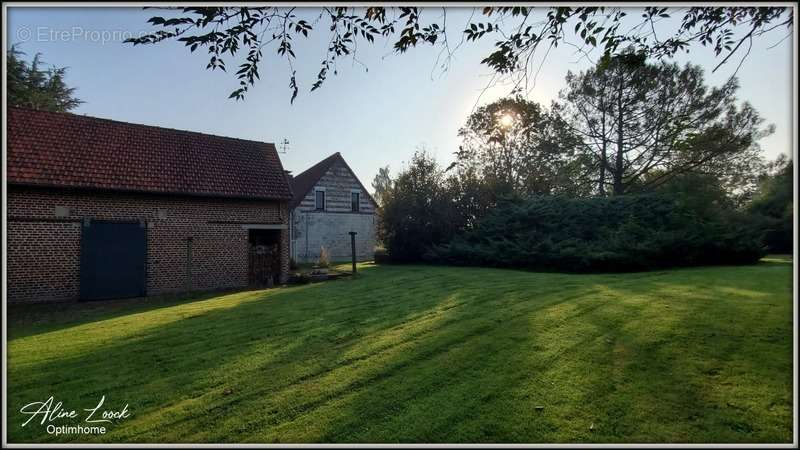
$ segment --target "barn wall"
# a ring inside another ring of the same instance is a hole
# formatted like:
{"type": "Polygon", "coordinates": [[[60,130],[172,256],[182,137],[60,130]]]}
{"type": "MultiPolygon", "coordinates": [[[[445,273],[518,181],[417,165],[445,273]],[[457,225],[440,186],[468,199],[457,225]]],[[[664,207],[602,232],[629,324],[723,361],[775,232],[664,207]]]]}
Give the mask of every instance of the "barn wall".
{"type": "MultiPolygon", "coordinates": [[[[247,287],[248,279],[248,231],[242,223],[288,223],[287,203],[255,200],[221,199],[16,187],[10,185],[8,193],[7,277],[8,301],[13,302],[76,300],[79,294],[81,224],[84,219],[127,221],[144,221],[147,231],[147,295],[184,291],[247,287]],[[192,236],[192,266],[187,274],[187,240],[192,236]]],[[[288,274],[288,230],[281,230],[281,277],[284,281],[288,274]]]]}

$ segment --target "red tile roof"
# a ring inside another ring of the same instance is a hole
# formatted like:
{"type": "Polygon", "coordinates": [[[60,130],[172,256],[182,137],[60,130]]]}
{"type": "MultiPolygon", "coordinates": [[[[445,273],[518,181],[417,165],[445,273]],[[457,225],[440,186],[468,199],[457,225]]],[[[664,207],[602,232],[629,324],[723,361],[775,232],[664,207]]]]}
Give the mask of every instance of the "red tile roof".
{"type": "Polygon", "coordinates": [[[336,152],[298,175],[291,178],[291,185],[294,196],[289,204],[289,208],[293,209],[299,205],[311,189],[330,168],[334,163],[338,161],[342,162],[359,184],[368,199],[374,203],[375,201],[361,182],[346,162],[340,153],[336,152]]]}
{"type": "Polygon", "coordinates": [[[7,135],[7,178],[9,184],[102,189],[110,190],[283,200],[292,199],[291,189],[276,150],[273,144],[116,121],[65,113],[56,113],[9,107],[7,135]]]}

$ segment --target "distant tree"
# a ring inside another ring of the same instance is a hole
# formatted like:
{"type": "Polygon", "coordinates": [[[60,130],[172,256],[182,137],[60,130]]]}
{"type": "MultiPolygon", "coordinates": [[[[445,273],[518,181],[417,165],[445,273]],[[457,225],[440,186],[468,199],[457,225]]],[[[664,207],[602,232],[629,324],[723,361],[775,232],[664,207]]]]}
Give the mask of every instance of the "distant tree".
{"type": "Polygon", "coordinates": [[[705,86],[702,69],[689,64],[681,68],[676,64],[648,63],[644,54],[630,50],[617,56],[603,59],[596,67],[578,74],[567,73],[567,89],[561,91],[554,109],[584,142],[579,147],[590,176],[588,180],[600,195],[610,194],[617,195],[651,189],[681,173],[696,172],[712,174],[724,179],[730,189],[747,189],[749,174],[756,173],[761,161],[758,140],[774,131],[772,126],[762,128],[763,120],[750,104],[738,106],[735,95],[738,85],[733,77],[719,89],[705,86]]]}
{"type": "Polygon", "coordinates": [[[423,150],[415,153],[408,168],[397,175],[382,207],[381,234],[390,258],[396,262],[408,262],[421,260],[424,253],[432,246],[449,240],[455,232],[461,228],[454,206],[452,194],[447,188],[444,172],[434,158],[423,150]]]}
{"type": "Polygon", "coordinates": [[[458,218],[457,223],[465,230],[473,229],[481,219],[495,207],[499,198],[506,198],[514,195],[480,175],[474,166],[456,166],[446,180],[446,188],[450,193],[453,204],[454,212],[458,218]]]}
{"type": "Polygon", "coordinates": [[[559,119],[537,103],[517,96],[501,99],[479,108],[471,114],[459,133],[463,143],[456,155],[458,160],[450,167],[457,166],[462,169],[459,173],[467,177],[480,177],[499,196],[561,193],[569,188],[564,184],[571,178],[565,172],[571,168],[569,164],[578,140],[559,119]]]}
{"type": "Polygon", "coordinates": [[[772,162],[767,169],[759,178],[758,189],[754,197],[748,206],[748,210],[760,219],[765,235],[765,243],[771,252],[778,253],[793,253],[793,225],[793,161],[782,154],[778,159],[772,162]]]}
{"type": "Polygon", "coordinates": [[[694,45],[711,46],[719,59],[718,68],[737,54],[742,55],[739,65],[746,58],[755,39],[781,29],[790,37],[793,20],[791,7],[699,7],[677,8],[646,7],[641,9],[641,18],[627,17],[629,9],[597,7],[491,7],[475,8],[467,23],[458,25],[448,22],[447,8],[392,7],[322,7],[317,14],[297,15],[303,9],[269,6],[265,7],[196,7],[174,8],[170,17],[153,16],[147,21],[158,29],[152,33],[125,41],[136,45],[178,40],[190,50],[205,49],[210,58],[206,69],[227,71],[226,61],[243,54],[235,73],[239,85],[229,96],[241,100],[260,77],[259,68],[267,48],[287,64],[292,102],[300,90],[294,63],[297,57],[293,44],[297,39],[310,37],[316,29],[327,33],[328,49],[310,91],[320,87],[331,73],[338,74],[338,61],[349,57],[358,62],[356,55],[359,45],[372,44],[377,39],[387,39],[397,53],[403,53],[419,45],[440,46],[441,52],[435,63],[446,70],[451,57],[461,44],[486,38],[495,40],[495,49],[481,61],[499,75],[511,77],[516,90],[536,75],[528,72],[535,54],[543,45],[546,52],[560,44],[574,46],[585,55],[597,48],[604,57],[612,56],[628,45],[654,59],[670,58],[680,51],[688,52],[694,45]],[[462,38],[457,45],[448,39],[447,30],[455,28],[462,38]],[[658,23],[672,15],[682,18],[679,22],[658,23]],[[432,20],[426,20],[432,13],[438,15],[432,20]]]}
{"type": "Polygon", "coordinates": [[[379,168],[378,172],[375,176],[371,184],[374,191],[374,196],[379,205],[383,205],[385,196],[391,188],[393,182],[390,175],[390,168],[387,164],[387,166],[379,168]]]}
{"type": "Polygon", "coordinates": [[[7,73],[6,84],[9,104],[17,104],[21,103],[20,99],[23,98],[26,90],[26,83],[28,68],[26,62],[20,57],[24,54],[13,45],[7,52],[7,73]]]}
{"type": "Polygon", "coordinates": [[[8,104],[12,106],[21,106],[39,110],[58,112],[64,112],[72,110],[84,102],[74,96],[75,88],[68,87],[64,80],[67,68],[56,68],[42,69],[41,54],[37,53],[29,64],[21,56],[25,54],[12,45],[7,54],[7,82],[8,104]]]}

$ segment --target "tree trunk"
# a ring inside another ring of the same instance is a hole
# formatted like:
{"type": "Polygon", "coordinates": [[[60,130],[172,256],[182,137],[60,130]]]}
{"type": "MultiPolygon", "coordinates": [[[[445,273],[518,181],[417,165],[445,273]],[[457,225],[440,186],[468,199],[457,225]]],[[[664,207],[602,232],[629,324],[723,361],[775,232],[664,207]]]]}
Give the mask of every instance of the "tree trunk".
{"type": "Polygon", "coordinates": [[[602,124],[601,135],[602,143],[600,167],[599,181],[598,184],[599,196],[606,196],[605,187],[605,183],[607,160],[607,151],[606,128],[606,114],[605,105],[601,105],[602,113],[601,120],[602,124]]]}
{"type": "Polygon", "coordinates": [[[623,87],[622,78],[618,87],[617,104],[617,148],[614,173],[613,195],[620,195],[624,194],[623,177],[623,158],[624,154],[623,149],[623,117],[624,119],[622,97],[623,87]]]}

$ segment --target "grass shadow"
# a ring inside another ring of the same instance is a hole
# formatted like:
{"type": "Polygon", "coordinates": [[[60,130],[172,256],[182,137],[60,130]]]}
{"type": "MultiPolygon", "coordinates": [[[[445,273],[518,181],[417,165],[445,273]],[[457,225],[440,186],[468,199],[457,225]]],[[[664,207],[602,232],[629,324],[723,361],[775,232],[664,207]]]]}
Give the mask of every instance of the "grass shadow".
{"type": "MultiPolygon", "coordinates": [[[[234,294],[222,298],[179,305],[91,323],[86,323],[14,340],[9,347],[9,420],[10,440],[17,442],[53,438],[32,427],[22,428],[19,410],[23,404],[55,395],[67,405],[94,404],[102,395],[119,402],[128,402],[136,417],[98,440],[158,442],[169,436],[179,441],[199,439],[201,431],[211,429],[202,417],[217,422],[227,418],[229,411],[296,385],[310,382],[339,367],[355,364],[396,345],[414,323],[429,320],[430,310],[449,297],[449,293],[415,297],[413,290],[398,299],[374,297],[377,282],[365,270],[359,280],[347,280],[268,291],[234,294]],[[362,341],[365,335],[390,332],[396,328],[400,331],[383,345],[362,341]]],[[[429,289],[436,283],[435,278],[414,277],[429,289]]],[[[274,414],[287,414],[287,408],[274,407],[274,414]]],[[[82,439],[78,436],[59,440],[82,439]]]]}
{"type": "Polygon", "coordinates": [[[786,404],[786,393],[791,394],[791,284],[774,287],[792,276],[786,264],[765,263],[758,265],[607,275],[548,274],[492,269],[394,265],[365,270],[356,278],[275,290],[237,294],[56,329],[9,342],[9,441],[224,442],[434,442],[629,442],[633,441],[734,442],[784,441],[791,433],[791,404],[786,404]],[[42,436],[38,430],[19,428],[21,404],[53,395],[76,408],[106,395],[110,404],[129,402],[134,415],[100,438],[42,436]],[[738,422],[723,401],[732,403],[743,416],[738,422]]]}

